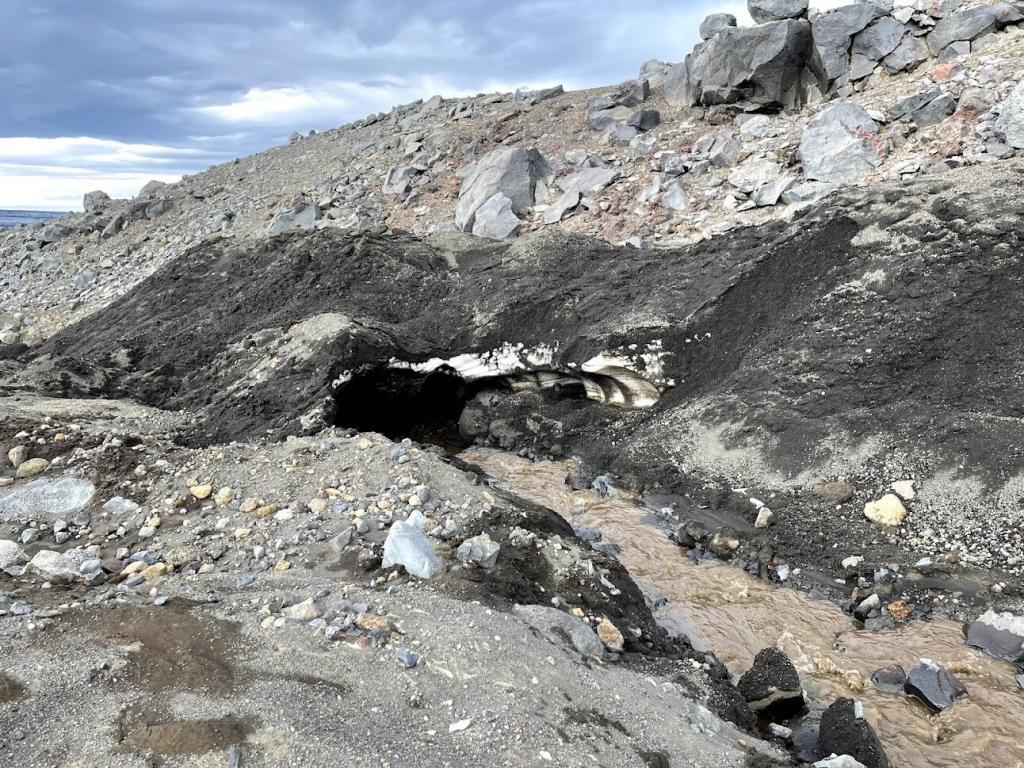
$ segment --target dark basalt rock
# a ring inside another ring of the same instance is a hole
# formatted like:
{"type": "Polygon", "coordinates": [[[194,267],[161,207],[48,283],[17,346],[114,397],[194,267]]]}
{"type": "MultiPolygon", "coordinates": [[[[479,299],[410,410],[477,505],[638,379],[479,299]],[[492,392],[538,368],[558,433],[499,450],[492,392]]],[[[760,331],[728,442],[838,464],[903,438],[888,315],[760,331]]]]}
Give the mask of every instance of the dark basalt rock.
{"type": "Polygon", "coordinates": [[[800,712],[804,706],[803,694],[798,673],[792,663],[784,653],[776,648],[764,648],[756,655],[753,665],[740,679],[737,685],[738,689],[754,711],[773,718],[785,718],[800,712]]]}
{"type": "Polygon", "coordinates": [[[992,656],[1014,662],[1024,661],[1024,618],[1007,613],[1000,614],[990,610],[969,625],[966,639],[970,645],[981,649],[992,656]]]}
{"type": "Polygon", "coordinates": [[[867,768],[889,768],[890,764],[875,732],[864,718],[860,704],[848,698],[841,698],[828,707],[822,716],[819,728],[819,750],[824,757],[833,754],[851,756],[867,768]]]}
{"type": "Polygon", "coordinates": [[[903,693],[907,678],[904,668],[898,664],[876,670],[871,675],[871,682],[877,689],[885,693],[903,693]]]}
{"type": "Polygon", "coordinates": [[[908,676],[905,686],[905,692],[918,698],[934,711],[941,711],[952,707],[957,699],[967,695],[967,688],[941,664],[929,659],[920,659],[908,676]]]}

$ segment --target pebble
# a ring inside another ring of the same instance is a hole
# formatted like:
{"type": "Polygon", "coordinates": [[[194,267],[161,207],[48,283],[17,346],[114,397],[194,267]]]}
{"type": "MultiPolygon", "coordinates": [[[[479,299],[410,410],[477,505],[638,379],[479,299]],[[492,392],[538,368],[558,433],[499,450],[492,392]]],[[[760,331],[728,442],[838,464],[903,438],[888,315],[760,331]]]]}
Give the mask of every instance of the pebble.
{"type": "Polygon", "coordinates": [[[19,479],[31,477],[41,474],[49,467],[50,462],[43,458],[32,458],[24,461],[17,467],[15,475],[19,479]]]}
{"type": "Polygon", "coordinates": [[[199,500],[204,500],[210,497],[213,492],[213,486],[209,484],[203,484],[190,487],[190,492],[192,496],[199,500]]]}
{"type": "Polygon", "coordinates": [[[219,507],[224,507],[232,503],[236,499],[235,491],[229,487],[223,487],[219,489],[214,497],[215,504],[219,507]]]}
{"type": "Polygon", "coordinates": [[[596,632],[599,639],[608,650],[618,653],[623,652],[624,642],[624,637],[617,627],[607,618],[603,618],[596,628],[596,632]]]}
{"type": "Polygon", "coordinates": [[[395,657],[405,668],[410,669],[416,667],[419,660],[417,655],[408,649],[404,648],[398,648],[395,652],[395,657]]]}
{"type": "Polygon", "coordinates": [[[19,445],[9,450],[7,455],[10,462],[15,469],[19,468],[29,457],[28,447],[23,445],[19,445]]]}

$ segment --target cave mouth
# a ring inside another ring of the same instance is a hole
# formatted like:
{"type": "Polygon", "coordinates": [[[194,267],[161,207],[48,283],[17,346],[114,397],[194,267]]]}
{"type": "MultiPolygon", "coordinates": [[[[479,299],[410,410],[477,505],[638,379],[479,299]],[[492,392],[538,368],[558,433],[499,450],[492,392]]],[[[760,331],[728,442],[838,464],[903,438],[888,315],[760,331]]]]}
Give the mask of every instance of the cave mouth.
{"type": "Polygon", "coordinates": [[[458,452],[472,445],[487,432],[488,414],[498,400],[518,392],[535,391],[549,399],[591,401],[624,408],[648,408],[660,399],[660,391],[653,383],[626,369],[608,367],[600,372],[568,371],[542,368],[467,379],[446,364],[425,372],[406,365],[369,365],[351,374],[333,390],[334,410],[332,421],[335,426],[382,434],[395,441],[408,438],[418,442],[439,445],[452,452],[458,452]]]}
{"type": "Polygon", "coordinates": [[[480,397],[510,395],[517,391],[537,390],[554,399],[596,399],[583,376],[547,370],[518,372],[511,374],[478,378],[468,381],[447,365],[423,373],[407,367],[373,366],[354,373],[334,389],[334,426],[382,434],[393,440],[409,438],[418,442],[440,445],[455,452],[474,444],[473,436],[460,429],[460,420],[468,403],[480,397]]]}

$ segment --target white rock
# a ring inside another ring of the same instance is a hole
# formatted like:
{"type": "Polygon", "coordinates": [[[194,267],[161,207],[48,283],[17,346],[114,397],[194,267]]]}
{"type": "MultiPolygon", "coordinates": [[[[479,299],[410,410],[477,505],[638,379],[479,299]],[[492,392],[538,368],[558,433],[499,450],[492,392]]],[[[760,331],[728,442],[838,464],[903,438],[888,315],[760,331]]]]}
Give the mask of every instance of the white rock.
{"type": "Polygon", "coordinates": [[[902,480],[893,482],[890,487],[900,497],[905,500],[913,500],[916,494],[914,489],[915,481],[913,480],[902,480]]]}
{"type": "Polygon", "coordinates": [[[907,511],[898,496],[894,494],[886,494],[880,499],[867,503],[864,508],[865,517],[872,521],[882,525],[891,526],[898,526],[904,521],[907,511]]]}

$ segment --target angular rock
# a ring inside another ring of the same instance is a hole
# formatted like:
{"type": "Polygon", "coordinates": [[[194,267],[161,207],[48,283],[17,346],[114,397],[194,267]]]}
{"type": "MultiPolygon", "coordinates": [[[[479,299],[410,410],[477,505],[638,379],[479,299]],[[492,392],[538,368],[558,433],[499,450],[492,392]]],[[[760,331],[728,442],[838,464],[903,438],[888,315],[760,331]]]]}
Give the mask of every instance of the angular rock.
{"type": "Polygon", "coordinates": [[[320,210],[314,203],[305,203],[288,210],[278,211],[274,216],[269,229],[271,236],[294,230],[312,229],[320,217],[320,210]]]}
{"type": "Polygon", "coordinates": [[[464,232],[472,232],[477,210],[500,191],[509,201],[512,211],[517,216],[523,215],[534,205],[538,180],[551,175],[551,169],[539,151],[535,149],[504,147],[487,154],[478,161],[472,172],[462,184],[456,209],[455,221],[458,228],[464,232]]]}
{"type": "Polygon", "coordinates": [[[904,668],[897,664],[876,670],[871,675],[871,683],[880,691],[891,694],[904,692],[907,676],[904,668]]]}
{"type": "Polygon", "coordinates": [[[662,195],[660,202],[662,206],[670,210],[675,211],[685,210],[689,205],[689,199],[682,185],[679,181],[674,181],[662,195]]]}
{"type": "Polygon", "coordinates": [[[886,494],[880,499],[866,503],[864,510],[864,514],[866,518],[879,524],[894,527],[902,524],[907,514],[906,509],[898,496],[894,494],[886,494]]]}
{"type": "Polygon", "coordinates": [[[863,108],[851,102],[841,102],[826,109],[809,122],[800,141],[799,154],[807,178],[832,183],[852,183],[876,169],[882,160],[872,138],[878,131],[878,125],[863,108]]]}
{"type": "Polygon", "coordinates": [[[892,73],[911,70],[915,67],[929,58],[928,45],[920,38],[908,35],[904,37],[896,48],[881,61],[887,72],[892,73]]]}
{"type": "Polygon", "coordinates": [[[19,545],[15,542],[10,540],[0,539],[0,572],[24,561],[25,557],[19,545]]]}
{"type": "Polygon", "coordinates": [[[663,61],[656,59],[652,59],[642,63],[639,75],[639,79],[648,81],[650,87],[655,87],[663,84],[666,75],[670,68],[669,64],[663,61]]]}
{"type": "Polygon", "coordinates": [[[742,151],[742,144],[730,129],[723,129],[703,137],[694,144],[694,149],[696,153],[706,154],[711,163],[718,167],[730,167],[736,164],[742,151]]]}
{"type": "Polygon", "coordinates": [[[753,27],[727,27],[712,38],[699,44],[683,63],[673,67],[667,75],[664,88],[666,101],[673,106],[708,106],[746,101],[768,108],[776,109],[799,107],[811,98],[808,82],[812,81],[821,92],[825,90],[824,74],[815,56],[810,24],[805,19],[773,22],[753,27]]]}
{"type": "Polygon", "coordinates": [[[771,181],[778,179],[782,170],[781,164],[772,160],[760,158],[749,158],[733,170],[728,177],[729,183],[745,194],[750,194],[771,181]]]}
{"type": "Polygon", "coordinates": [[[527,624],[549,637],[553,641],[560,644],[567,640],[576,651],[585,656],[603,658],[605,647],[592,628],[580,620],[556,608],[539,605],[516,605],[513,610],[527,624]]]}
{"type": "Polygon", "coordinates": [[[761,650],[755,657],[752,667],[742,676],[737,684],[737,689],[755,712],[763,713],[767,716],[778,718],[792,715],[802,710],[804,703],[803,694],[798,673],[792,663],[784,653],[776,648],[770,647],[761,650]]]}
{"type": "Polygon", "coordinates": [[[960,12],[951,14],[940,20],[927,37],[927,44],[933,55],[937,56],[948,46],[956,42],[969,41],[1013,23],[1021,21],[1024,17],[1020,10],[1005,2],[998,2],[990,5],[982,5],[960,12]]]}
{"type": "Polygon", "coordinates": [[[109,195],[102,191],[99,190],[85,193],[83,197],[83,208],[86,213],[92,212],[101,211],[111,204],[112,201],[109,195]]]}
{"type": "Polygon", "coordinates": [[[648,81],[644,79],[639,79],[635,80],[629,80],[622,83],[608,96],[615,105],[629,108],[636,107],[645,102],[650,97],[650,87],[648,81]]]}
{"type": "Polygon", "coordinates": [[[116,235],[121,232],[126,222],[125,217],[121,214],[117,214],[110,220],[101,232],[101,238],[108,239],[116,235]]]}
{"type": "Polygon", "coordinates": [[[384,542],[382,566],[386,568],[401,564],[410,574],[422,579],[429,579],[440,570],[441,564],[422,530],[425,523],[425,517],[417,509],[405,520],[399,520],[393,523],[384,542]]]}
{"type": "Polygon", "coordinates": [[[734,15],[726,13],[717,13],[706,16],[699,26],[699,33],[702,40],[706,40],[710,39],[723,30],[727,28],[737,26],[737,20],[734,15]]]}
{"type": "Polygon", "coordinates": [[[462,542],[456,552],[457,559],[461,562],[473,563],[483,568],[491,568],[495,566],[500,550],[500,545],[493,541],[487,533],[483,533],[462,542]]]}
{"type": "Polygon", "coordinates": [[[290,620],[298,622],[308,622],[320,617],[322,613],[312,598],[309,598],[301,602],[290,606],[282,610],[282,615],[290,620]]]}
{"type": "Polygon", "coordinates": [[[775,21],[802,18],[808,11],[808,0],[747,0],[747,9],[756,24],[762,24],[775,21]]]}
{"type": "Polygon", "coordinates": [[[647,131],[657,127],[661,120],[661,114],[656,110],[638,110],[629,115],[626,120],[626,125],[633,127],[641,131],[647,131]]]}
{"type": "Polygon", "coordinates": [[[491,197],[477,209],[472,230],[472,234],[478,237],[496,240],[503,240],[518,234],[522,221],[513,213],[511,200],[500,192],[491,197]]]}
{"type": "Polygon", "coordinates": [[[906,97],[898,101],[894,104],[886,109],[885,113],[888,120],[895,120],[909,118],[916,111],[922,108],[941,95],[941,90],[937,87],[932,87],[906,97]]]}
{"type": "Polygon", "coordinates": [[[62,553],[49,550],[39,550],[29,562],[29,569],[48,580],[59,578],[67,580],[73,579],[77,569],[74,563],[62,553]]]}
{"type": "Polygon", "coordinates": [[[905,692],[918,698],[936,712],[951,708],[957,699],[967,695],[967,690],[959,680],[940,663],[930,659],[921,658],[909,674],[904,688],[905,692]]]}
{"type": "Polygon", "coordinates": [[[1000,114],[994,125],[995,133],[1008,145],[1017,149],[1024,149],[1024,80],[1016,85],[1001,107],[1000,114]]]}
{"type": "Polygon", "coordinates": [[[399,195],[404,195],[410,192],[412,188],[412,182],[422,172],[419,168],[409,165],[397,165],[389,168],[383,187],[384,194],[399,195]]]}
{"type": "Polygon", "coordinates": [[[816,16],[811,23],[814,45],[828,79],[833,80],[846,73],[849,65],[849,54],[852,37],[863,30],[873,21],[884,14],[880,9],[869,3],[857,3],[832,9],[816,16]]]}
{"type": "Polygon", "coordinates": [[[598,167],[588,167],[561,180],[560,186],[563,190],[563,194],[544,214],[544,223],[551,224],[560,221],[568,211],[576,207],[579,203],[583,195],[595,193],[604,189],[618,177],[619,173],[613,169],[598,167]]]}
{"type": "Polygon", "coordinates": [[[913,121],[919,126],[924,127],[939,123],[956,110],[957,100],[952,94],[946,93],[938,97],[919,109],[913,112],[911,116],[913,121]]]}
{"type": "Polygon", "coordinates": [[[867,768],[889,768],[890,764],[875,732],[864,718],[862,705],[848,698],[841,698],[828,707],[822,715],[819,728],[819,748],[822,754],[849,755],[867,768]]]}
{"type": "Polygon", "coordinates": [[[623,635],[619,629],[607,618],[603,618],[596,628],[596,633],[599,639],[608,650],[620,654],[623,650],[625,640],[623,635]]]}
{"type": "Polygon", "coordinates": [[[142,198],[154,197],[169,185],[164,182],[156,180],[151,180],[144,185],[138,193],[137,197],[142,198]]]}
{"type": "Polygon", "coordinates": [[[876,62],[894,51],[901,42],[906,31],[905,26],[891,16],[884,16],[869,24],[865,29],[854,36],[851,51],[852,56],[861,56],[871,61],[876,62]]]}
{"type": "Polygon", "coordinates": [[[780,176],[780,177],[760,186],[753,194],[752,199],[756,206],[761,207],[773,206],[777,204],[787,190],[796,182],[796,178],[791,176],[780,176]]]}
{"type": "Polygon", "coordinates": [[[970,645],[981,649],[990,655],[1016,663],[1024,662],[1024,617],[1008,613],[998,613],[990,609],[968,626],[967,641],[970,645]]]}

